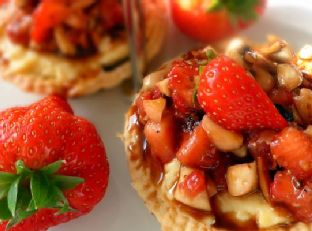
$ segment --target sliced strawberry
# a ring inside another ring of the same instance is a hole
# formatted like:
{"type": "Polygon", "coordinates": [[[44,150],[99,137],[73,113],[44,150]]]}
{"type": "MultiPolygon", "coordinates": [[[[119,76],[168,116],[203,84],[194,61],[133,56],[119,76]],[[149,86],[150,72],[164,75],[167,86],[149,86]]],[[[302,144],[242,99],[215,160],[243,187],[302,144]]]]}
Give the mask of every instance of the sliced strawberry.
{"type": "Polygon", "coordinates": [[[292,127],[286,127],[282,132],[278,134],[276,139],[271,145],[271,151],[273,156],[277,161],[279,165],[291,171],[291,173],[299,179],[309,179],[312,175],[312,142],[310,138],[305,134],[297,129],[292,127]]]}
{"type": "Polygon", "coordinates": [[[215,121],[225,128],[232,130],[250,130],[262,128],[277,129],[281,129],[287,126],[287,122],[279,113],[266,94],[253,78],[246,72],[244,68],[227,56],[221,55],[207,64],[200,78],[198,93],[198,101],[207,114],[215,121]]]}
{"type": "Polygon", "coordinates": [[[151,154],[159,159],[162,163],[166,163],[171,161],[175,157],[176,145],[176,136],[175,138],[176,131],[176,127],[174,119],[172,113],[164,113],[160,122],[156,122],[149,120],[146,124],[144,130],[144,134],[146,138],[148,143],[150,146],[151,154]]]}
{"type": "Polygon", "coordinates": [[[312,222],[312,206],[311,208],[312,200],[312,183],[308,183],[302,187],[294,176],[288,171],[283,171],[285,172],[280,172],[276,173],[274,180],[271,186],[271,198],[273,202],[284,203],[294,214],[299,220],[306,222],[312,222]]]}
{"type": "Polygon", "coordinates": [[[193,167],[197,167],[210,168],[216,167],[219,163],[219,157],[216,148],[210,140],[207,134],[200,124],[190,134],[187,138],[185,138],[176,154],[177,158],[185,165],[193,167]]]}
{"type": "Polygon", "coordinates": [[[169,88],[172,93],[172,97],[174,105],[177,111],[183,114],[191,112],[197,109],[194,101],[195,83],[194,77],[198,75],[198,66],[194,64],[190,64],[183,60],[179,60],[174,62],[171,70],[168,75],[169,79],[169,88]]]}

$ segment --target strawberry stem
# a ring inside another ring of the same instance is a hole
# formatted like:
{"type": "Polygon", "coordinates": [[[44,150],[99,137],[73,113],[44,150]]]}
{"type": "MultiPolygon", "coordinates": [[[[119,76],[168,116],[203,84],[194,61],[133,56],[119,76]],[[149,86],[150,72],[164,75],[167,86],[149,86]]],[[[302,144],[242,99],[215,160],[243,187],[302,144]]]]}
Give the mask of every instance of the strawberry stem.
{"type": "Polygon", "coordinates": [[[256,19],[258,15],[256,11],[257,6],[261,5],[261,0],[211,0],[208,7],[206,12],[214,12],[222,10],[226,10],[229,14],[230,22],[231,20],[232,25],[237,25],[238,21],[247,22],[251,20],[255,20],[256,19]]]}
{"type": "Polygon", "coordinates": [[[0,221],[8,221],[6,228],[8,230],[28,217],[32,215],[42,208],[46,208],[57,209],[56,215],[62,214],[71,211],[76,211],[70,207],[69,203],[63,193],[64,190],[72,189],[84,182],[84,179],[78,177],[59,175],[57,173],[65,161],[61,160],[50,164],[38,170],[32,170],[26,167],[23,161],[19,160],[15,164],[16,170],[16,174],[12,174],[4,172],[0,172],[0,221]]]}

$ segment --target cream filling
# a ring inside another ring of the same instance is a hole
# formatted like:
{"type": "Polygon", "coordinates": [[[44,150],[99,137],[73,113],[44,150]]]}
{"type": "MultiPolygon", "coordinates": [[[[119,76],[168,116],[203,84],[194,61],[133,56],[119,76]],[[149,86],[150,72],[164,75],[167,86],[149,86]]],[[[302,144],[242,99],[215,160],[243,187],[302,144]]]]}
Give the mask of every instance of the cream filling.
{"type": "Polygon", "coordinates": [[[245,222],[252,219],[256,219],[256,224],[257,222],[259,228],[268,228],[276,225],[283,224],[289,224],[291,221],[290,217],[277,212],[274,208],[269,205],[269,204],[264,198],[261,193],[256,193],[240,197],[235,197],[225,193],[217,196],[217,200],[220,210],[224,213],[229,213],[233,214],[235,219],[241,222],[245,222]]]}
{"type": "Polygon", "coordinates": [[[5,75],[10,76],[22,75],[30,77],[36,76],[36,78],[40,77],[46,79],[53,79],[53,81],[61,83],[74,81],[78,77],[80,77],[92,73],[92,71],[97,72],[104,66],[111,65],[120,60],[128,56],[128,45],[126,41],[116,41],[108,37],[103,38],[100,47],[100,55],[95,56],[88,58],[73,60],[66,59],[66,58],[50,54],[39,53],[23,47],[19,45],[13,44],[3,31],[0,31],[0,51],[2,58],[9,61],[4,71],[5,75]]]}

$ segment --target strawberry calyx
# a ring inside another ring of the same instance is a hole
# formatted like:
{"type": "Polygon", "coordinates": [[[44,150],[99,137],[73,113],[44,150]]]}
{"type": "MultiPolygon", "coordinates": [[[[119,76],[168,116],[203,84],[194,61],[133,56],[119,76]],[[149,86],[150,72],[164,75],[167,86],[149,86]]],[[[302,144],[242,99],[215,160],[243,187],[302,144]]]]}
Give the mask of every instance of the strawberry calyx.
{"type": "Polygon", "coordinates": [[[209,12],[213,12],[222,10],[226,10],[228,12],[231,22],[233,25],[237,25],[238,20],[239,21],[246,22],[257,19],[258,16],[256,8],[261,4],[261,0],[211,0],[208,5],[207,10],[209,12]]]}
{"type": "Polygon", "coordinates": [[[45,208],[56,209],[56,215],[62,214],[68,212],[75,211],[75,209],[71,208],[68,201],[62,191],[72,189],[84,182],[83,178],[71,176],[60,175],[56,173],[66,161],[60,160],[52,163],[38,170],[34,170],[27,168],[22,160],[18,160],[15,164],[16,170],[15,174],[4,172],[0,172],[0,221],[7,221],[6,229],[8,230],[28,217],[34,214],[39,210],[45,208]]]}

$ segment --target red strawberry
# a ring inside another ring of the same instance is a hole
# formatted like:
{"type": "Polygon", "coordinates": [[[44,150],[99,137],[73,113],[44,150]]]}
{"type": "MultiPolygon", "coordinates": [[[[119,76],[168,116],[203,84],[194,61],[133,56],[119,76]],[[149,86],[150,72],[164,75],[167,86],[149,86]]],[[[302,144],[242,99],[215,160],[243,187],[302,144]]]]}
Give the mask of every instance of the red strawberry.
{"type": "Polygon", "coordinates": [[[194,111],[196,107],[194,102],[195,82],[194,77],[198,75],[199,71],[197,65],[192,65],[183,60],[173,62],[171,70],[168,75],[169,81],[169,87],[172,93],[172,97],[174,105],[177,111],[183,114],[188,113],[194,111]]]}
{"type": "Polygon", "coordinates": [[[222,55],[210,61],[205,68],[200,78],[198,93],[198,101],[208,115],[226,129],[237,130],[256,129],[263,128],[280,129],[288,125],[287,124],[286,120],[281,116],[265,93],[257,83],[245,70],[245,69],[227,56],[222,55]]]}
{"type": "Polygon", "coordinates": [[[212,168],[218,166],[219,162],[219,155],[215,147],[209,138],[206,132],[200,124],[184,139],[179,149],[176,154],[177,157],[182,164],[193,167],[212,168]]]}
{"type": "Polygon", "coordinates": [[[273,156],[277,161],[279,165],[291,171],[291,173],[299,179],[309,179],[312,175],[312,152],[311,154],[312,146],[312,139],[302,132],[295,128],[291,127],[286,127],[282,132],[278,134],[276,139],[271,145],[271,152],[273,156]]]}
{"type": "Polygon", "coordinates": [[[183,182],[179,183],[178,187],[184,191],[188,196],[193,197],[197,196],[197,195],[205,190],[206,190],[206,183],[205,176],[203,172],[203,171],[198,170],[194,170],[188,175],[186,175],[183,182]]]}
{"type": "Polygon", "coordinates": [[[311,208],[312,200],[312,183],[309,182],[305,185],[301,185],[297,180],[291,173],[287,171],[277,172],[274,178],[274,181],[271,186],[271,198],[273,202],[284,203],[294,214],[299,220],[309,223],[312,222],[312,206],[311,208]]]}
{"type": "Polygon", "coordinates": [[[107,186],[109,170],[104,146],[95,128],[90,122],[74,115],[69,105],[62,99],[56,96],[50,96],[28,107],[20,107],[9,109],[0,113],[0,217],[3,221],[0,225],[0,230],[4,231],[7,225],[14,231],[42,231],[56,225],[90,212],[93,208],[103,197],[107,186]]]}

